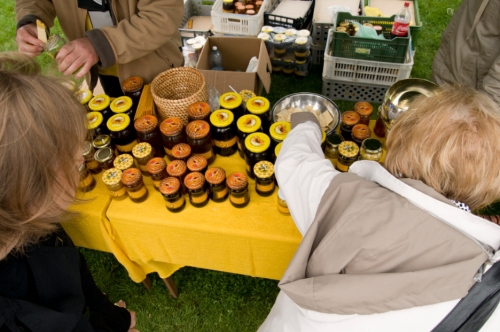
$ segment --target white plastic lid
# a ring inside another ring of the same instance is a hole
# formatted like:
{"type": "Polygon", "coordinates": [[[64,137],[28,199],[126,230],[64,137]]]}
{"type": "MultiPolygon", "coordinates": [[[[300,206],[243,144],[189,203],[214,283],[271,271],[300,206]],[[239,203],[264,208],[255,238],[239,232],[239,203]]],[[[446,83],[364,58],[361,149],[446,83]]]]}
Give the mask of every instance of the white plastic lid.
{"type": "Polygon", "coordinates": [[[217,46],[213,46],[212,50],[217,51],[217,46]]]}

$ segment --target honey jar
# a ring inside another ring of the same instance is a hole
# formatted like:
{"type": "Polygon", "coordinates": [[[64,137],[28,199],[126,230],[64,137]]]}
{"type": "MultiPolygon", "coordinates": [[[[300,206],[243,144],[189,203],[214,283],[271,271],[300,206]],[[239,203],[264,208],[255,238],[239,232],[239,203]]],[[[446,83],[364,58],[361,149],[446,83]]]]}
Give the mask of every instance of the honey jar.
{"type": "Polygon", "coordinates": [[[184,209],[186,203],[184,197],[182,193],[180,182],[177,178],[173,177],[167,177],[160,182],[159,186],[159,190],[164,198],[166,205],[167,209],[171,212],[179,212],[184,209]]]}
{"type": "Polygon", "coordinates": [[[207,165],[208,165],[206,158],[201,155],[193,155],[188,159],[186,163],[187,167],[190,172],[199,172],[203,174],[204,174],[207,169],[207,165]]]}
{"type": "Polygon", "coordinates": [[[114,168],[114,163],[115,155],[113,150],[109,147],[105,147],[100,149],[95,152],[94,159],[98,162],[101,169],[105,170],[109,169],[114,168]]]}
{"type": "Polygon", "coordinates": [[[148,194],[148,190],[144,184],[142,175],[139,169],[135,168],[130,168],[124,171],[123,171],[122,175],[121,180],[125,187],[131,200],[136,203],[142,202],[147,198],[148,194]]]}
{"type": "Polygon", "coordinates": [[[168,164],[166,169],[169,176],[176,177],[178,178],[183,188],[183,193],[187,193],[187,189],[184,185],[184,180],[185,176],[187,173],[187,167],[185,162],[181,160],[175,160],[168,164]]]}
{"type": "Polygon", "coordinates": [[[272,149],[273,149],[286,138],[288,134],[291,130],[291,126],[289,122],[279,121],[281,122],[276,122],[271,125],[270,129],[271,143],[272,149]]]}
{"type": "Polygon", "coordinates": [[[111,149],[111,137],[108,135],[100,135],[96,137],[95,138],[92,142],[93,147],[97,150],[100,149],[107,147],[110,147],[111,149]]]}
{"type": "Polygon", "coordinates": [[[187,139],[187,143],[191,146],[192,154],[196,154],[203,155],[207,160],[209,164],[213,162],[215,158],[215,153],[214,155],[213,150],[210,132],[210,125],[206,121],[200,120],[196,120],[189,123],[186,127],[187,139]]]}
{"type": "Polygon", "coordinates": [[[228,197],[228,192],[226,182],[226,174],[223,168],[217,167],[213,167],[208,169],[205,173],[205,178],[208,184],[209,193],[209,197],[215,202],[222,202],[228,197]]]}
{"type": "Polygon", "coordinates": [[[269,149],[270,147],[270,140],[269,136],[263,133],[252,133],[246,137],[245,142],[245,154],[246,170],[248,175],[253,178],[253,168],[257,162],[265,160],[270,161],[272,156],[269,149]]]}
{"type": "Polygon", "coordinates": [[[114,115],[115,114],[126,114],[131,118],[129,119],[134,119],[135,114],[135,110],[132,108],[133,104],[132,100],[130,97],[124,96],[123,96],[115,98],[112,102],[111,101],[110,108],[114,115]]]}
{"type": "Polygon", "coordinates": [[[246,104],[246,108],[248,113],[258,116],[260,118],[262,125],[262,129],[264,132],[268,132],[272,121],[271,116],[270,107],[270,103],[268,99],[263,97],[258,96],[249,99],[246,104]]]}
{"type": "Polygon", "coordinates": [[[240,157],[244,159],[245,153],[245,140],[248,135],[252,133],[262,131],[261,126],[261,122],[260,118],[255,115],[247,114],[240,118],[237,122],[238,134],[238,143],[237,141],[240,157]]]}
{"type": "Polygon", "coordinates": [[[341,119],[341,125],[340,130],[341,134],[347,142],[348,141],[352,141],[352,129],[355,125],[359,123],[360,118],[359,114],[353,111],[347,111],[342,114],[341,119]]]}
{"type": "Polygon", "coordinates": [[[386,128],[384,123],[381,117],[380,112],[380,105],[378,112],[378,114],[376,122],[374,129],[374,132],[378,137],[383,138],[386,136],[386,128]]]}
{"type": "Polygon", "coordinates": [[[325,156],[325,157],[331,161],[333,166],[336,167],[339,154],[338,145],[344,141],[344,138],[339,134],[332,134],[327,137],[325,151],[324,150],[325,156]]]}
{"type": "Polygon", "coordinates": [[[183,123],[181,119],[176,117],[172,117],[164,120],[160,125],[160,131],[161,131],[164,150],[167,156],[171,160],[173,160],[172,149],[176,144],[183,143],[187,142],[185,134],[183,129],[184,129],[183,123]]]}
{"type": "Polygon", "coordinates": [[[85,163],[82,163],[79,167],[78,169],[80,178],[79,177],[78,189],[83,192],[87,192],[92,190],[96,187],[96,182],[92,175],[86,167],[85,163]]]}
{"type": "Polygon", "coordinates": [[[233,0],[223,0],[222,8],[222,12],[227,13],[234,13],[235,11],[234,3],[233,0]]]}
{"type": "Polygon", "coordinates": [[[229,92],[220,96],[219,100],[220,106],[221,108],[229,110],[233,112],[234,117],[234,121],[238,121],[239,118],[244,115],[244,107],[242,104],[243,101],[241,95],[237,93],[233,92],[229,92]]]}
{"type": "Polygon", "coordinates": [[[181,160],[185,162],[186,162],[191,155],[192,150],[190,146],[186,143],[182,143],[175,145],[172,149],[172,156],[174,160],[181,160]]]}
{"type": "Polygon", "coordinates": [[[107,122],[107,126],[110,131],[110,135],[113,143],[120,154],[125,153],[131,153],[133,148],[137,143],[136,135],[135,131],[132,126],[131,121],[129,116],[125,114],[115,114],[109,118],[107,122]]]}
{"type": "Polygon", "coordinates": [[[359,147],[354,142],[350,141],[345,141],[339,144],[339,156],[337,162],[337,169],[341,172],[347,172],[352,164],[357,160],[359,152],[359,147]]]}
{"type": "Polygon", "coordinates": [[[282,147],[283,143],[282,142],[277,145],[276,146],[274,150],[273,162],[275,162],[277,159],[280,151],[282,147]]]}
{"type": "Polygon", "coordinates": [[[188,173],[184,179],[184,184],[188,191],[190,202],[194,207],[201,207],[205,206],[208,202],[208,191],[205,185],[205,179],[202,173],[198,172],[192,172],[188,173]]]}
{"type": "Polygon", "coordinates": [[[87,129],[88,129],[91,136],[91,137],[95,137],[101,135],[105,135],[109,134],[109,131],[102,115],[100,112],[95,112],[91,111],[93,112],[89,112],[86,114],[87,120],[87,129]]]}
{"type": "Polygon", "coordinates": [[[99,112],[103,115],[103,120],[105,124],[107,121],[112,115],[111,109],[109,108],[110,104],[110,97],[104,94],[94,96],[88,103],[88,106],[91,112],[92,111],[99,112]]]}
{"type": "Polygon", "coordinates": [[[237,140],[236,129],[234,125],[234,116],[232,112],[228,110],[217,110],[212,113],[210,117],[210,121],[212,125],[211,129],[212,139],[213,137],[214,152],[219,155],[224,156],[229,156],[233,154],[237,151],[237,140]]]}
{"type": "Polygon", "coordinates": [[[247,176],[243,173],[239,172],[236,172],[229,175],[226,180],[227,186],[229,190],[229,199],[231,203],[234,207],[241,208],[245,207],[250,202],[250,197],[248,191],[248,180],[247,176]]]}
{"type": "Polygon", "coordinates": [[[83,150],[82,152],[84,159],[86,167],[91,173],[95,174],[99,173],[101,169],[98,162],[96,161],[94,157],[95,153],[94,149],[91,143],[87,141],[85,141],[83,146],[83,150]]]}
{"type": "Polygon", "coordinates": [[[352,129],[352,137],[354,142],[360,147],[362,143],[365,139],[369,138],[371,134],[371,131],[367,125],[361,124],[356,124],[352,129]]]}
{"type": "Polygon", "coordinates": [[[375,161],[379,162],[382,157],[383,152],[382,149],[382,144],[380,141],[375,138],[366,138],[362,143],[360,150],[359,160],[368,160],[375,161]]]}
{"type": "Polygon", "coordinates": [[[261,196],[270,196],[274,192],[275,188],[274,170],[274,166],[271,162],[267,161],[261,161],[256,163],[253,170],[256,182],[255,187],[257,193],[261,196]]]}
{"type": "Polygon", "coordinates": [[[87,111],[90,111],[90,109],[88,105],[89,101],[92,99],[93,95],[91,91],[87,89],[83,89],[85,90],[80,90],[76,92],[76,97],[77,99],[80,103],[82,105],[86,108],[87,111]]]}
{"type": "Polygon", "coordinates": [[[152,147],[149,143],[143,142],[145,143],[139,143],[133,148],[132,153],[137,162],[139,168],[143,174],[144,175],[149,176],[149,173],[147,169],[147,163],[153,158],[154,154],[154,152],[152,147]]]}
{"type": "Polygon", "coordinates": [[[152,146],[154,153],[155,157],[163,157],[164,153],[163,145],[158,125],[158,119],[153,115],[145,115],[135,120],[134,125],[137,135],[139,142],[144,142],[148,143],[152,146]]]}
{"type": "Polygon", "coordinates": [[[371,104],[367,102],[363,101],[359,102],[357,102],[354,106],[354,111],[360,115],[360,119],[358,123],[363,124],[368,126],[370,122],[370,118],[373,111],[373,108],[371,104]]]}
{"type": "Polygon", "coordinates": [[[287,204],[283,194],[281,190],[279,188],[277,198],[277,203],[278,211],[282,214],[288,216],[290,215],[290,212],[287,204]]]}
{"type": "Polygon", "coordinates": [[[205,102],[196,102],[188,106],[187,110],[188,118],[188,122],[189,122],[196,120],[203,120],[207,122],[210,121],[210,117],[211,111],[209,104],[205,102]]]}
{"type": "Polygon", "coordinates": [[[116,168],[112,168],[103,172],[102,179],[103,183],[105,184],[109,191],[110,195],[113,199],[119,200],[127,197],[127,191],[121,180],[122,175],[122,171],[116,168]]]}
{"type": "Polygon", "coordinates": [[[134,158],[129,154],[121,154],[114,159],[113,164],[114,168],[124,171],[130,168],[135,167],[134,162],[134,158]]]}
{"type": "Polygon", "coordinates": [[[160,181],[169,176],[166,170],[166,166],[167,166],[163,158],[158,157],[154,157],[156,158],[153,158],[148,162],[146,166],[147,170],[149,173],[153,182],[155,189],[159,189],[160,181]]]}
{"type": "Polygon", "coordinates": [[[300,62],[301,61],[305,61],[308,55],[309,51],[308,38],[306,37],[299,37],[295,39],[294,48],[294,52],[295,60],[300,62]]]}
{"type": "MultiPolygon", "coordinates": [[[[284,34],[278,33],[274,35],[273,39],[274,49],[274,53],[275,57],[279,58],[283,58],[286,54],[286,45],[284,42],[285,38],[286,40],[286,35],[284,34]]],[[[274,70],[274,64],[273,66],[273,72],[274,70]]]]}
{"type": "Polygon", "coordinates": [[[122,86],[121,86],[123,91],[125,95],[131,98],[133,103],[132,109],[134,110],[134,115],[140,100],[144,84],[144,82],[142,78],[137,76],[133,76],[123,81],[122,86]]]}

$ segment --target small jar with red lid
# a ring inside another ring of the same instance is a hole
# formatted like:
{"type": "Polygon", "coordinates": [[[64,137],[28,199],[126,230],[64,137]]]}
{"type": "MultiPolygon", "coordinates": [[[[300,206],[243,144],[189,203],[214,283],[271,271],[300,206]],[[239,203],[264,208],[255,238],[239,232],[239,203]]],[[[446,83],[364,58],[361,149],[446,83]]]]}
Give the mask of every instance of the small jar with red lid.
{"type": "Polygon", "coordinates": [[[227,186],[229,190],[229,199],[231,203],[234,207],[241,208],[247,206],[250,200],[248,189],[248,178],[244,173],[240,172],[236,172],[229,175],[226,180],[227,186]]]}
{"type": "Polygon", "coordinates": [[[135,112],[139,103],[142,91],[144,86],[144,82],[142,78],[137,76],[133,76],[123,81],[122,85],[121,86],[123,91],[125,95],[131,98],[133,102],[133,106],[132,107],[134,111],[135,112]]]}
{"type": "Polygon", "coordinates": [[[163,145],[158,125],[158,119],[153,115],[145,115],[135,120],[134,125],[137,135],[139,142],[144,142],[148,143],[153,147],[154,151],[154,155],[157,157],[163,157],[164,153],[163,145]]]}
{"type": "Polygon", "coordinates": [[[182,193],[181,185],[179,179],[174,177],[168,177],[160,181],[159,190],[164,198],[166,205],[167,209],[171,212],[179,212],[183,210],[186,204],[185,199],[182,193]]]}
{"type": "Polygon", "coordinates": [[[204,174],[207,169],[207,165],[208,165],[207,161],[205,157],[201,155],[192,155],[187,161],[186,163],[187,167],[190,172],[199,172],[203,174],[204,174]]]}
{"type": "Polygon", "coordinates": [[[273,193],[275,189],[275,185],[274,166],[271,162],[267,161],[261,161],[256,163],[253,170],[256,182],[255,187],[256,191],[259,195],[264,197],[269,196],[273,193]]]}
{"type": "Polygon", "coordinates": [[[187,167],[185,162],[181,160],[173,160],[172,162],[168,164],[166,169],[168,175],[174,177],[178,178],[181,183],[181,185],[183,188],[182,190],[184,194],[187,193],[187,189],[184,185],[184,180],[185,176],[188,172],[187,167]]]}
{"type": "Polygon", "coordinates": [[[205,178],[208,184],[209,193],[209,197],[215,202],[221,202],[225,201],[228,195],[228,191],[226,183],[226,175],[225,170],[219,167],[210,167],[205,173],[205,178]]]}
{"type": "Polygon", "coordinates": [[[232,111],[234,116],[234,121],[236,121],[237,122],[240,117],[244,115],[244,108],[242,104],[243,100],[240,94],[235,92],[229,92],[220,96],[219,100],[220,106],[222,109],[226,109],[232,111]]]}
{"type": "Polygon", "coordinates": [[[182,143],[186,143],[186,136],[184,130],[184,126],[182,121],[180,118],[172,117],[164,120],[160,125],[160,131],[161,131],[164,150],[167,156],[171,160],[173,160],[172,152],[172,148],[177,144],[182,143]]]}
{"type": "Polygon", "coordinates": [[[361,147],[362,142],[366,139],[370,137],[371,133],[371,131],[367,125],[363,124],[356,124],[352,129],[352,140],[359,146],[357,147],[361,147]]]}
{"type": "Polygon", "coordinates": [[[147,198],[148,194],[148,190],[144,184],[142,175],[140,170],[136,168],[130,168],[124,171],[123,171],[121,180],[126,189],[131,200],[136,203],[143,202],[147,198]]]}
{"type": "Polygon", "coordinates": [[[213,139],[214,151],[217,154],[223,156],[229,156],[233,154],[237,151],[237,142],[236,127],[234,124],[234,116],[232,112],[228,110],[217,110],[212,113],[210,117],[211,127],[211,134],[213,139]]]}
{"type": "Polygon", "coordinates": [[[354,111],[360,115],[360,118],[359,122],[360,124],[369,125],[371,116],[373,111],[373,107],[370,103],[363,101],[359,102],[357,102],[354,106],[354,111]]]}
{"type": "Polygon", "coordinates": [[[192,154],[203,155],[207,160],[209,164],[213,162],[215,158],[215,155],[213,151],[212,140],[210,133],[210,125],[206,121],[200,120],[196,120],[191,122],[186,126],[187,142],[192,148],[192,154]]]}
{"type": "Polygon", "coordinates": [[[188,191],[190,202],[194,207],[202,207],[207,204],[209,199],[208,195],[208,191],[205,185],[205,179],[203,174],[199,172],[192,172],[188,173],[184,179],[184,184],[188,191]]]}
{"type": "Polygon", "coordinates": [[[341,119],[341,125],[340,130],[341,134],[347,142],[348,141],[352,141],[352,129],[355,125],[359,123],[360,119],[360,118],[359,114],[353,111],[347,111],[342,114],[341,119]]]}
{"type": "Polygon", "coordinates": [[[174,160],[181,160],[185,162],[187,162],[187,161],[191,155],[192,149],[187,143],[182,143],[175,145],[172,149],[172,156],[174,160]]]}
{"type": "Polygon", "coordinates": [[[153,158],[148,162],[146,166],[147,170],[150,175],[154,185],[155,189],[159,189],[160,181],[169,176],[166,170],[167,165],[163,158],[158,157],[154,157],[156,158],[153,158]]]}
{"type": "Polygon", "coordinates": [[[210,106],[208,103],[204,102],[196,102],[188,106],[187,110],[188,118],[188,122],[190,122],[196,120],[203,120],[207,122],[209,122],[211,111],[210,106]]]}

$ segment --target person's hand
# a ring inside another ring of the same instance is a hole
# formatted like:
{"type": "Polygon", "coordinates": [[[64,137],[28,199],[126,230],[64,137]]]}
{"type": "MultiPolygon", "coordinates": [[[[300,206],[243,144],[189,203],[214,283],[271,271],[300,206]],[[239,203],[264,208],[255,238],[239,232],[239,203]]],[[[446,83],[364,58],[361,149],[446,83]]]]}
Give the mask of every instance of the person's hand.
{"type": "Polygon", "coordinates": [[[36,38],[38,37],[36,24],[32,23],[23,26],[17,30],[16,35],[16,41],[18,45],[18,51],[27,55],[31,57],[34,57],[42,53],[43,49],[44,43],[36,38]]]}
{"type": "Polygon", "coordinates": [[[139,332],[139,331],[135,329],[136,321],[136,313],[132,311],[129,311],[131,316],[131,322],[130,327],[128,331],[129,332],[139,332]]]}
{"type": "Polygon", "coordinates": [[[74,73],[76,78],[82,78],[91,68],[95,64],[99,61],[98,55],[87,36],[83,38],[77,39],[70,42],[61,48],[55,59],[58,65],[58,70],[65,75],[70,75],[74,73]]]}

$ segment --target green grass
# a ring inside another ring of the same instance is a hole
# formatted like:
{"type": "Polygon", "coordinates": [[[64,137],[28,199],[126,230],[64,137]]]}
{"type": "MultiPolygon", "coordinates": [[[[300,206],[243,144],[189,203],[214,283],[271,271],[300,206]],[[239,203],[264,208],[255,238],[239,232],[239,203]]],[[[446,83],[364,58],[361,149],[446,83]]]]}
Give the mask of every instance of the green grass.
{"type": "MultiPolygon", "coordinates": [[[[129,279],[125,270],[111,254],[86,249],[82,249],[98,286],[107,293],[112,301],[122,299],[126,301],[129,309],[136,311],[138,316],[137,328],[142,332],[175,331],[255,331],[267,315],[278,293],[277,281],[187,267],[176,272],[173,277],[180,290],[180,296],[176,301],[171,297],[163,283],[154,273],[150,275],[153,281],[153,288],[149,292],[140,284],[135,284],[129,279]]],[[[448,13],[448,8],[456,9],[461,0],[419,0],[420,16],[423,26],[419,38],[419,42],[411,77],[430,78],[432,61],[440,43],[441,34],[451,17],[448,13]]],[[[322,71],[321,66],[313,66],[309,76],[302,80],[272,74],[272,88],[267,96],[273,104],[282,97],[293,92],[308,92],[321,93],[322,83],[321,75],[322,71]]],[[[16,50],[15,35],[14,0],[0,0],[0,51],[16,50]]],[[[51,59],[43,55],[38,58],[42,66],[50,69],[53,64],[51,59]]],[[[342,111],[352,109],[354,102],[335,101],[342,111]]],[[[493,206],[489,212],[493,213],[500,210],[500,206],[493,206]]],[[[53,31],[61,33],[57,23],[53,31]]]]}

